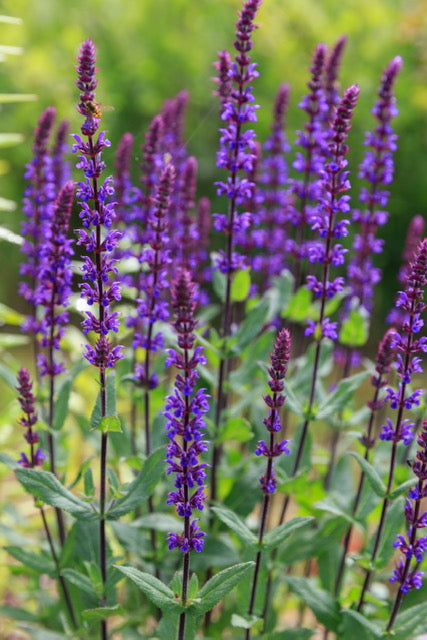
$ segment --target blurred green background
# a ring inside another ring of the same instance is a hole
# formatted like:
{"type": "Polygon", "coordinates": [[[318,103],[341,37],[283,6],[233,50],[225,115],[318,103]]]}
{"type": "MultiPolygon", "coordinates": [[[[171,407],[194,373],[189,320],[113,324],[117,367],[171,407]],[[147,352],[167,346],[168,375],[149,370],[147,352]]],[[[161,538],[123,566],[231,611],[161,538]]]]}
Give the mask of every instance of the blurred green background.
{"type": "MultiPolygon", "coordinates": [[[[99,71],[98,100],[115,109],[104,113],[103,126],[108,129],[113,146],[124,132],[129,130],[136,136],[135,167],[140,159],[140,147],[148,124],[165,99],[185,88],[190,94],[186,134],[189,151],[198,157],[200,170],[199,195],[213,195],[212,182],[216,179],[215,154],[217,144],[218,106],[212,91],[213,62],[219,49],[231,48],[237,11],[241,5],[240,0],[37,0],[4,0],[0,5],[0,13],[22,18],[22,25],[0,24],[0,44],[22,47],[23,55],[8,55],[0,66],[1,92],[37,94],[37,101],[2,105],[0,132],[22,132],[24,140],[19,146],[0,150],[0,195],[18,202],[15,212],[1,212],[0,225],[19,232],[21,217],[19,202],[22,198],[24,165],[31,156],[32,133],[41,110],[51,104],[57,107],[58,117],[71,120],[71,131],[78,131],[81,118],[75,109],[77,94],[74,65],[80,43],[89,36],[97,44],[99,71]]],[[[342,86],[357,82],[362,91],[352,130],[350,162],[354,172],[363,152],[363,131],[373,125],[370,114],[382,69],[393,56],[401,54],[405,63],[396,88],[400,111],[396,124],[399,140],[396,175],[390,202],[391,220],[384,232],[387,243],[386,250],[380,259],[385,271],[385,284],[392,293],[395,289],[395,273],[399,265],[403,239],[409,218],[426,210],[427,138],[427,0],[265,0],[257,18],[260,28],[256,33],[252,59],[258,62],[261,76],[256,82],[255,94],[259,105],[257,130],[262,141],[268,133],[271,109],[278,84],[284,81],[291,83],[291,101],[288,119],[289,139],[293,142],[295,128],[302,125],[302,115],[297,106],[305,90],[312,51],[320,40],[332,46],[339,36],[347,34],[348,41],[341,72],[342,86]]],[[[0,281],[0,300],[22,309],[22,303],[16,296],[17,269],[20,259],[18,246],[0,241],[4,277],[0,281]]],[[[111,168],[113,150],[105,156],[111,168]]]]}

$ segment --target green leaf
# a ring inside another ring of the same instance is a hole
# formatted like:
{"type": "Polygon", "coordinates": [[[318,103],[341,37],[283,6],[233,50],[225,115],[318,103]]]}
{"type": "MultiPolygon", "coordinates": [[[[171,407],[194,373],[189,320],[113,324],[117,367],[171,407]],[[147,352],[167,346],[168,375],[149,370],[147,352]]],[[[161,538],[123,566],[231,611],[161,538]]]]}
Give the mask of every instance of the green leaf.
{"type": "MultiPolygon", "coordinates": [[[[116,377],[115,372],[108,374],[106,381],[106,414],[113,417],[116,413],[116,377]]],[[[101,421],[102,420],[101,403],[100,394],[99,392],[90,420],[90,425],[92,429],[96,429],[101,421]]]]}
{"type": "Polygon", "coordinates": [[[320,623],[322,623],[328,630],[337,631],[340,621],[339,606],[337,601],[328,593],[317,586],[315,581],[311,578],[293,577],[287,576],[285,579],[289,586],[290,590],[300,596],[312,611],[320,623]]]}
{"type": "Polygon", "coordinates": [[[52,428],[56,431],[60,430],[62,427],[68,414],[68,407],[71,390],[72,381],[68,378],[62,385],[58,393],[55,404],[54,411],[54,418],[52,428]]]}
{"type": "Polygon", "coordinates": [[[263,300],[248,312],[236,333],[231,337],[232,348],[235,353],[240,354],[242,350],[248,346],[261,330],[267,318],[269,309],[269,304],[267,300],[263,300]]]}
{"type": "Polygon", "coordinates": [[[393,555],[395,550],[393,546],[397,533],[401,530],[404,522],[404,513],[403,509],[404,505],[404,498],[398,498],[388,508],[375,564],[376,568],[381,569],[385,568],[393,555]]]}
{"type": "Polygon", "coordinates": [[[248,421],[241,417],[234,417],[229,419],[228,419],[220,431],[218,442],[221,443],[233,440],[239,442],[247,442],[254,436],[248,421]]]}
{"type": "Polygon", "coordinates": [[[233,587],[245,577],[249,571],[253,569],[255,563],[251,561],[252,562],[240,563],[232,566],[225,569],[214,576],[205,584],[199,592],[198,597],[201,601],[192,605],[197,615],[201,615],[208,612],[226,596],[233,588],[233,587]]]}
{"type": "Polygon", "coordinates": [[[397,615],[393,630],[391,637],[395,640],[407,640],[417,634],[425,633],[427,630],[426,605],[424,601],[403,611],[397,615]]]}
{"type": "Polygon", "coordinates": [[[38,615],[17,607],[15,606],[0,606],[0,617],[5,618],[22,621],[36,622],[38,618],[38,615]]]}
{"type": "Polygon", "coordinates": [[[183,608],[179,605],[175,599],[174,592],[166,585],[151,574],[142,572],[132,567],[114,565],[116,569],[128,577],[143,591],[147,598],[162,610],[168,611],[182,612],[183,608]]]}
{"type": "Polygon", "coordinates": [[[22,468],[15,459],[8,455],[3,453],[0,453],[0,462],[2,462],[8,467],[11,469],[18,469],[22,468]]]}
{"type": "Polygon", "coordinates": [[[342,610],[341,612],[343,623],[342,639],[345,640],[349,638],[357,638],[357,640],[371,640],[380,639],[382,636],[382,630],[376,625],[374,623],[358,612],[353,610],[342,610]]]}
{"type": "Polygon", "coordinates": [[[47,574],[51,577],[55,575],[55,566],[51,558],[51,556],[43,552],[39,554],[21,547],[11,546],[5,546],[4,549],[12,556],[26,566],[41,574],[47,574]]]}
{"type": "Polygon", "coordinates": [[[19,625],[29,633],[32,640],[69,640],[69,635],[63,634],[58,632],[54,632],[43,627],[25,623],[19,625]]]}
{"type": "Polygon", "coordinates": [[[106,416],[101,419],[98,425],[93,430],[100,430],[102,433],[115,432],[123,433],[120,420],[117,416],[106,416]]]}
{"type": "Polygon", "coordinates": [[[25,468],[16,469],[16,474],[19,481],[27,491],[48,504],[64,510],[68,512],[77,519],[89,520],[97,518],[95,514],[89,505],[75,496],[62,485],[55,475],[50,472],[37,469],[25,468]]]}
{"type": "Polygon", "coordinates": [[[65,568],[61,570],[61,575],[68,581],[76,586],[81,590],[96,598],[101,595],[92,582],[89,577],[73,569],[69,568],[65,568]]]}
{"type": "MultiPolygon", "coordinates": [[[[0,211],[4,211],[11,212],[17,210],[17,205],[15,201],[1,197],[0,198],[0,211]]],[[[13,236],[17,236],[15,237],[20,239],[19,240],[18,244],[22,244],[22,240],[20,236],[11,232],[3,227],[0,227],[0,239],[5,239],[7,240],[9,233],[13,236]],[[6,237],[3,238],[2,233],[5,232],[6,237]]],[[[17,243],[12,240],[13,245],[17,243]]]]}
{"type": "Polygon", "coordinates": [[[12,244],[20,246],[23,244],[23,237],[8,229],[2,226],[0,226],[0,240],[3,240],[12,244]]]}
{"type": "Polygon", "coordinates": [[[311,524],[315,519],[312,517],[296,517],[291,520],[281,525],[270,531],[264,536],[262,548],[270,550],[278,546],[288,538],[293,533],[297,530],[304,528],[311,524]]]}
{"type": "Polygon", "coordinates": [[[17,382],[17,374],[12,369],[1,363],[0,364],[0,377],[16,394],[17,382]]]}
{"type": "Polygon", "coordinates": [[[314,307],[311,302],[311,292],[303,284],[292,297],[287,307],[283,310],[281,315],[282,317],[294,322],[303,322],[314,317],[315,311],[314,307]]]}
{"type": "Polygon", "coordinates": [[[250,288],[251,281],[250,276],[250,269],[245,269],[239,271],[234,275],[231,286],[231,302],[243,302],[248,297],[250,288]]]}
{"type": "Polygon", "coordinates": [[[29,343],[29,338],[28,336],[9,333],[0,333],[0,347],[7,348],[13,348],[19,346],[25,345],[29,343]]]}
{"type": "Polygon", "coordinates": [[[20,327],[23,323],[24,317],[21,313],[2,303],[0,303],[0,325],[7,324],[20,327]]]}
{"type": "Polygon", "coordinates": [[[10,147],[20,143],[24,140],[24,136],[22,134],[14,133],[0,133],[0,148],[10,147]]]}
{"type": "Polygon", "coordinates": [[[69,401],[73,382],[77,375],[87,367],[87,363],[83,360],[78,360],[70,370],[68,375],[59,389],[56,399],[54,409],[54,417],[52,427],[55,431],[59,431],[62,427],[68,414],[69,401]]]}
{"type": "Polygon", "coordinates": [[[286,396],[285,404],[287,408],[293,413],[302,419],[304,416],[304,409],[303,402],[298,398],[293,389],[290,385],[286,379],[284,379],[284,389],[286,396]]]}
{"type": "Polygon", "coordinates": [[[114,615],[123,615],[125,612],[124,608],[119,604],[109,607],[100,607],[92,609],[87,609],[82,611],[82,618],[88,622],[98,622],[107,618],[114,615]]]}
{"type": "Polygon", "coordinates": [[[161,476],[165,473],[165,469],[162,463],[165,456],[165,451],[164,447],[158,447],[145,461],[140,472],[136,478],[129,486],[127,494],[123,497],[117,500],[107,514],[107,519],[117,519],[133,510],[147,500],[151,495],[161,476]]]}
{"type": "Polygon", "coordinates": [[[260,618],[254,615],[248,616],[250,615],[244,615],[246,616],[236,614],[232,614],[231,621],[231,625],[238,628],[249,629],[253,627],[253,626],[260,618]]]}
{"type": "Polygon", "coordinates": [[[257,544],[257,537],[250,530],[241,518],[233,511],[225,507],[212,507],[213,512],[231,529],[235,532],[244,543],[254,546],[257,544]]]}
{"type": "Polygon", "coordinates": [[[182,521],[178,518],[167,513],[161,513],[156,511],[155,513],[148,514],[139,518],[132,523],[132,525],[139,528],[150,529],[162,532],[168,532],[177,528],[182,527],[182,521]]]}
{"type": "Polygon", "coordinates": [[[368,320],[368,313],[362,306],[357,309],[352,309],[347,317],[342,322],[339,334],[339,342],[343,345],[355,348],[363,346],[366,342],[368,338],[368,331],[369,327],[368,320]]]}
{"type": "Polygon", "coordinates": [[[336,503],[332,497],[328,497],[316,502],[313,506],[316,508],[321,510],[343,518],[348,522],[352,524],[356,524],[356,520],[348,513],[338,504],[336,503]]]}
{"type": "Polygon", "coordinates": [[[349,453],[356,459],[361,467],[363,472],[366,476],[370,485],[373,490],[379,497],[384,498],[386,494],[386,487],[379,476],[377,472],[372,465],[363,458],[358,454],[354,452],[349,453]]]}
{"type": "Polygon", "coordinates": [[[363,380],[367,377],[368,373],[367,371],[363,371],[340,381],[334,392],[326,397],[320,404],[316,412],[316,419],[319,420],[332,416],[341,410],[349,403],[355,392],[360,386],[363,380]]]}
{"type": "Polygon", "coordinates": [[[394,500],[401,495],[407,493],[409,489],[415,485],[417,481],[416,482],[416,478],[410,478],[410,479],[406,481],[398,487],[392,491],[390,492],[389,496],[390,500],[394,500]]]}
{"type": "Polygon", "coordinates": [[[213,272],[213,288],[215,293],[221,302],[225,302],[226,286],[226,278],[225,274],[222,274],[219,270],[215,269],[213,272]]]}

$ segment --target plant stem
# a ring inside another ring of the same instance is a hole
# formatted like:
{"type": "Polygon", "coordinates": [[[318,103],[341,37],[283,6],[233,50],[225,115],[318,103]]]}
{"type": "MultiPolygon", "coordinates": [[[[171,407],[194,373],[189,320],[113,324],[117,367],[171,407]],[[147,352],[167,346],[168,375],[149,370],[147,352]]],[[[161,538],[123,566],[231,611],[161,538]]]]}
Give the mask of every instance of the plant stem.
{"type": "Polygon", "coordinates": [[[57,575],[64,597],[69,616],[74,629],[78,629],[78,625],[72,602],[66,581],[60,574],[60,566],[59,561],[54,544],[43,506],[37,508],[39,508],[41,515],[46,536],[50,549],[53,561],[55,565],[57,575]]]}

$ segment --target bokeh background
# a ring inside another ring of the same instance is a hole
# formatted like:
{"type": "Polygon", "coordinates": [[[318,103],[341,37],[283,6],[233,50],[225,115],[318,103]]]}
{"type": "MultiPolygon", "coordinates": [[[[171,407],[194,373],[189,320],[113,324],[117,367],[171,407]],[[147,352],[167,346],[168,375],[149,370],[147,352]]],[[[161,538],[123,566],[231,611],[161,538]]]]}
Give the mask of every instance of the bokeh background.
{"type": "MultiPolygon", "coordinates": [[[[69,118],[72,131],[78,131],[80,117],[75,108],[77,95],[74,66],[79,45],[87,36],[94,40],[98,48],[99,74],[98,100],[115,108],[104,113],[103,126],[108,129],[113,145],[107,158],[112,163],[114,146],[124,132],[130,130],[136,137],[135,168],[139,161],[139,149],[149,122],[165,99],[186,88],[190,94],[186,131],[187,148],[199,159],[199,195],[215,196],[212,184],[216,178],[215,153],[217,144],[218,110],[217,100],[212,94],[213,63],[218,50],[231,47],[237,10],[241,0],[145,0],[139,1],[99,0],[4,0],[0,4],[0,13],[21,18],[21,25],[0,23],[0,44],[22,48],[22,55],[7,55],[0,66],[1,92],[36,94],[36,101],[2,104],[0,132],[21,132],[24,141],[17,146],[0,148],[0,195],[18,202],[15,211],[0,213],[0,225],[17,232],[22,218],[19,203],[22,197],[24,164],[31,156],[32,133],[40,113],[48,105],[56,105],[59,118],[69,118]]],[[[305,91],[311,55],[316,44],[321,41],[332,46],[339,36],[347,34],[348,41],[341,72],[342,86],[357,82],[362,91],[351,136],[350,164],[353,171],[355,196],[358,189],[355,174],[363,149],[363,133],[373,122],[370,114],[382,69],[393,56],[401,54],[405,63],[396,87],[400,112],[395,124],[399,139],[399,150],[396,157],[396,175],[389,207],[391,212],[390,224],[383,230],[387,249],[379,259],[384,269],[384,287],[393,292],[408,220],[416,213],[424,214],[427,208],[425,177],[427,173],[427,0],[421,0],[265,0],[259,13],[253,58],[258,62],[261,75],[256,84],[256,97],[260,105],[257,129],[261,141],[267,136],[275,92],[280,82],[289,82],[292,89],[288,121],[289,140],[293,142],[295,128],[303,124],[303,116],[297,105],[305,91]]],[[[0,277],[0,300],[23,311],[22,301],[17,298],[17,269],[20,259],[18,246],[0,240],[3,279],[0,277]]],[[[384,288],[379,292],[378,304],[386,310],[391,305],[384,288]]]]}

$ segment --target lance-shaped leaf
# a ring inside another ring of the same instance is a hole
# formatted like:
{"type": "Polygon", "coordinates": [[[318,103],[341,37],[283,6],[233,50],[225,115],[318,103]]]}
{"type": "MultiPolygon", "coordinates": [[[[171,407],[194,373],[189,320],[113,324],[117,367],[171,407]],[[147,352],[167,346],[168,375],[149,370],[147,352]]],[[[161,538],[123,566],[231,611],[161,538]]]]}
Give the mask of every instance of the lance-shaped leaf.
{"type": "Polygon", "coordinates": [[[160,447],[151,453],[144,463],[142,468],[135,480],[129,486],[127,494],[121,498],[117,500],[107,514],[107,519],[117,519],[131,511],[148,499],[152,493],[160,478],[166,471],[162,462],[165,456],[165,451],[163,447],[160,447]]]}
{"type": "Polygon", "coordinates": [[[173,611],[180,613],[184,610],[177,602],[173,591],[161,581],[151,574],[143,572],[132,567],[115,565],[115,568],[129,578],[140,588],[150,601],[164,611],[173,611]]]}
{"type": "Polygon", "coordinates": [[[251,561],[250,562],[240,563],[227,568],[212,577],[201,589],[198,594],[198,600],[201,600],[192,605],[192,609],[196,615],[201,615],[207,613],[227,595],[233,588],[253,567],[255,563],[251,561]]]}
{"type": "Polygon", "coordinates": [[[29,468],[21,468],[16,470],[16,474],[19,481],[27,491],[49,505],[57,507],[66,511],[76,518],[86,520],[96,519],[96,515],[89,505],[72,494],[69,490],[64,487],[54,474],[50,472],[42,470],[29,468]]]}
{"type": "Polygon", "coordinates": [[[385,497],[386,493],[386,488],[380,477],[374,467],[358,454],[354,452],[349,452],[358,462],[366,476],[371,487],[376,494],[380,497],[385,497]]]}
{"type": "Polygon", "coordinates": [[[288,538],[294,531],[307,527],[315,519],[312,517],[296,517],[291,520],[279,526],[265,534],[263,541],[262,548],[266,550],[270,550],[278,546],[288,538]]]}
{"type": "Polygon", "coordinates": [[[299,577],[291,577],[289,576],[285,578],[291,591],[299,595],[313,612],[319,622],[323,624],[328,630],[336,631],[340,623],[339,605],[337,601],[328,593],[322,589],[320,589],[312,579],[299,577]]]}
{"type": "Polygon", "coordinates": [[[345,407],[368,374],[368,371],[364,371],[344,379],[339,382],[334,392],[326,397],[320,404],[316,413],[316,419],[319,420],[324,419],[333,415],[340,411],[345,407]]]}
{"type": "Polygon", "coordinates": [[[254,546],[257,544],[257,537],[250,530],[241,518],[233,511],[225,507],[213,507],[212,509],[222,522],[235,532],[244,543],[254,546]]]}

